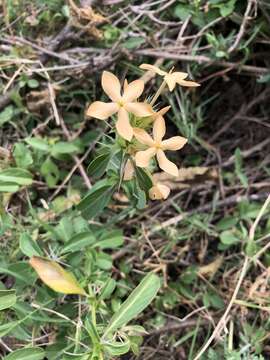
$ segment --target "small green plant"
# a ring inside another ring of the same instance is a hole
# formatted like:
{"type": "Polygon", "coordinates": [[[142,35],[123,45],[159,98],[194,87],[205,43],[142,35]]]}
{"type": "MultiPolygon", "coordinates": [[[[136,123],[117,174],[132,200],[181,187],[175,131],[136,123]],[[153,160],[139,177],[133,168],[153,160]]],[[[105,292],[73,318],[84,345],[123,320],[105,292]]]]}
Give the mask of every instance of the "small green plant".
{"type": "MultiPolygon", "coordinates": [[[[103,120],[113,117],[113,125],[108,125],[111,130],[105,141],[100,144],[98,156],[91,161],[88,167],[88,173],[96,182],[83,199],[78,202],[78,195],[70,190],[68,199],[59,199],[49,211],[50,215],[32,208],[30,196],[27,200],[32,214],[25,224],[18,224],[22,231],[19,235],[20,254],[30,258],[29,263],[22,260],[13,265],[6,263],[0,269],[4,274],[13,276],[16,280],[16,290],[27,291],[25,296],[18,296],[15,290],[0,290],[0,308],[14,311],[14,320],[7,324],[0,325],[0,334],[4,336],[15,331],[15,337],[20,338],[20,331],[24,333],[24,340],[29,338],[28,324],[33,323],[36,336],[42,336],[42,332],[34,324],[46,324],[51,314],[50,321],[63,324],[63,329],[58,333],[59,340],[45,351],[33,341],[30,345],[7,355],[7,359],[26,359],[30,354],[36,359],[41,359],[45,356],[50,359],[77,357],[81,359],[102,360],[111,359],[131,351],[138,355],[143,333],[147,331],[140,325],[130,324],[154,299],[161,285],[159,278],[153,271],[144,276],[137,287],[132,290],[129,282],[117,281],[111,276],[112,258],[106,251],[120,247],[123,243],[122,233],[117,229],[110,230],[88,225],[88,221],[100,214],[109,203],[114,192],[121,187],[129,197],[131,205],[135,208],[144,208],[148,199],[159,200],[168,198],[170,191],[169,187],[154,181],[152,175],[156,164],[149,161],[154,158],[161,169],[173,177],[178,177],[178,167],[166,157],[165,150],[180,150],[187,142],[186,138],[177,136],[164,140],[166,129],[164,116],[171,106],[158,109],[154,105],[167,84],[171,92],[177,84],[194,87],[200,85],[194,82],[185,80],[188,74],[179,72],[166,72],[152,65],[144,64],[140,68],[159,74],[164,80],[149,103],[146,98],[143,102],[137,101],[144,89],[144,82],[140,79],[128,83],[126,79],[122,90],[118,78],[110,72],[104,71],[102,77],[102,88],[112,101],[108,103],[97,101],[88,106],[87,116],[103,120]],[[70,209],[76,203],[76,208],[65,215],[54,225],[46,222],[47,216],[56,217],[66,210],[70,209]],[[38,285],[35,273],[29,268],[29,264],[50,290],[38,285]],[[66,295],[75,300],[75,304],[64,299],[66,295]],[[60,304],[65,302],[66,310],[61,310],[60,304]],[[52,291],[62,294],[62,298],[58,298],[52,291]],[[35,295],[29,291],[29,285],[34,289],[35,295]],[[153,136],[147,133],[152,129],[153,136]],[[75,270],[79,264],[81,270],[75,270]]],[[[48,187],[53,188],[59,180],[61,171],[56,162],[74,155],[83,150],[80,142],[64,142],[54,138],[34,137],[27,137],[24,143],[17,143],[12,152],[16,166],[8,167],[4,163],[0,176],[0,188],[2,192],[14,193],[23,188],[33,184],[32,170],[39,171],[44,178],[48,187]]],[[[15,219],[6,215],[1,218],[5,232],[15,223],[15,219]]]]}

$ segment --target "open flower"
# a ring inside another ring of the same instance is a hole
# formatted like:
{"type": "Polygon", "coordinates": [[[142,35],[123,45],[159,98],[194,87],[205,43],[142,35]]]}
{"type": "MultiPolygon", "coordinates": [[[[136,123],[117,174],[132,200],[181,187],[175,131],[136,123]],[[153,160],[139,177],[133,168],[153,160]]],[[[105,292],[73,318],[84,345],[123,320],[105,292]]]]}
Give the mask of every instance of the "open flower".
{"type": "Polygon", "coordinates": [[[150,147],[146,150],[136,152],[135,159],[136,165],[139,167],[148,167],[150,159],[156,155],[157,161],[161,169],[170,174],[174,176],[178,176],[178,169],[176,165],[172,162],[168,160],[164,152],[166,150],[179,150],[186,144],[187,140],[186,138],[180,136],[176,136],[166,140],[162,140],[165,134],[166,129],[165,125],[165,121],[163,117],[159,116],[155,121],[153,127],[153,139],[145,130],[138,128],[134,128],[134,134],[137,140],[141,143],[150,147]]]}
{"type": "Polygon", "coordinates": [[[149,195],[150,199],[154,200],[158,200],[167,199],[170,193],[170,189],[168,186],[158,183],[156,183],[149,191],[149,195]]]}
{"type": "Polygon", "coordinates": [[[116,113],[118,113],[118,118],[116,124],[117,131],[125,140],[131,141],[133,134],[133,129],[129,122],[129,112],[134,114],[135,116],[142,117],[150,116],[153,111],[149,104],[134,101],[139,98],[144,89],[144,82],[141,80],[135,80],[128,84],[125,82],[123,94],[121,94],[121,86],[117,77],[110,72],[104,71],[102,75],[102,87],[104,91],[112,101],[108,103],[97,101],[91,104],[86,113],[87,116],[94,117],[101,120],[104,120],[116,113]]]}
{"type": "Polygon", "coordinates": [[[81,287],[74,276],[74,275],[68,272],[60,266],[57,262],[50,260],[45,259],[37,256],[33,256],[29,261],[30,265],[34,268],[41,279],[46,285],[55,291],[66,294],[75,294],[86,295],[85,291],[81,287]]]}
{"type": "Polygon", "coordinates": [[[196,83],[196,82],[184,80],[188,77],[188,73],[180,72],[170,72],[168,73],[164,71],[153,65],[147,64],[143,64],[139,66],[141,69],[148,70],[152,71],[164,77],[164,81],[166,82],[168,86],[170,91],[174,90],[176,84],[182,85],[180,86],[195,87],[200,86],[200,84],[196,83]]]}

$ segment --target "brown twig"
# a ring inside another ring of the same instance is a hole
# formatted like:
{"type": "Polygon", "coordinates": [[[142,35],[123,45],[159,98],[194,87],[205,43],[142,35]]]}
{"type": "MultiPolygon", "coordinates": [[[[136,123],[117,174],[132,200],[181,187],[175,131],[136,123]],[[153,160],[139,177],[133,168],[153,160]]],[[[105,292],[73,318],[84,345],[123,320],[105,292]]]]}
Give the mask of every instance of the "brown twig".
{"type": "Polygon", "coordinates": [[[265,74],[269,73],[269,69],[250,65],[245,65],[240,63],[236,63],[224,61],[216,61],[206,56],[202,55],[192,55],[172,53],[164,51],[153,49],[143,49],[141,50],[137,50],[133,53],[136,55],[142,55],[159,58],[184,61],[202,63],[206,63],[227,68],[237,69],[237,70],[251,73],[260,74],[265,74]]]}
{"type": "Polygon", "coordinates": [[[231,53],[236,50],[241,40],[244,35],[246,26],[248,21],[250,18],[249,14],[250,14],[252,8],[252,4],[256,4],[256,0],[248,0],[247,5],[243,19],[238,33],[234,42],[230,48],[228,49],[228,53],[231,53]]]}

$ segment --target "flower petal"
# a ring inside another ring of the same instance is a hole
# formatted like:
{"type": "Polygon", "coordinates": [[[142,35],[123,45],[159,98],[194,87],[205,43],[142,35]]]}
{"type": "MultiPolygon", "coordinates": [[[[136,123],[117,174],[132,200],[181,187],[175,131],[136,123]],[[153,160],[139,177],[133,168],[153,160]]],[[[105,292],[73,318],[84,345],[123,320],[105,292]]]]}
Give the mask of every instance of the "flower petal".
{"type": "Polygon", "coordinates": [[[178,169],[176,165],[167,158],[163,150],[158,150],[157,153],[157,160],[159,165],[162,170],[169,174],[174,176],[178,176],[178,169]]]}
{"type": "Polygon", "coordinates": [[[154,142],[150,135],[144,130],[140,128],[133,128],[133,132],[136,139],[141,143],[150,147],[154,146],[154,142]]]}
{"type": "Polygon", "coordinates": [[[124,85],[123,86],[124,90],[127,88],[128,84],[128,82],[126,78],[124,81],[124,85]]]}
{"type": "Polygon", "coordinates": [[[156,154],[156,149],[152,147],[148,149],[143,151],[140,151],[135,154],[135,158],[136,166],[141,167],[148,167],[150,159],[156,154]]]}
{"type": "Polygon", "coordinates": [[[122,136],[125,139],[129,141],[131,141],[131,140],[133,136],[133,129],[130,124],[129,121],[129,116],[127,111],[122,107],[121,107],[118,112],[118,119],[116,123],[116,127],[117,131],[121,137],[122,136]]]}
{"type": "Polygon", "coordinates": [[[178,84],[182,86],[192,87],[196,87],[200,86],[200,84],[192,81],[180,80],[176,82],[178,83],[178,84]]]}
{"type": "Polygon", "coordinates": [[[187,143],[187,139],[183,137],[179,136],[176,136],[169,139],[162,141],[161,145],[163,150],[179,150],[187,143]]]}
{"type": "Polygon", "coordinates": [[[154,122],[153,127],[153,137],[155,142],[160,143],[165,134],[166,130],[165,121],[163,117],[162,116],[158,116],[154,122]]]}
{"type": "Polygon", "coordinates": [[[116,102],[121,100],[121,87],[120,83],[118,79],[115,75],[110,72],[106,71],[103,71],[101,83],[104,91],[112,101],[116,102]]]}
{"type": "Polygon", "coordinates": [[[168,186],[157,183],[157,184],[152,187],[149,191],[149,195],[150,199],[155,200],[167,199],[167,196],[168,198],[170,192],[170,188],[168,186]]]}
{"type": "Polygon", "coordinates": [[[30,265],[34,268],[41,279],[45,284],[57,292],[68,294],[78,294],[85,295],[85,291],[81,287],[73,275],[60,266],[57,262],[41,258],[42,257],[34,256],[29,260],[30,265]]]}
{"type": "Polygon", "coordinates": [[[175,79],[176,82],[180,81],[188,77],[188,73],[184,72],[172,72],[170,75],[171,77],[175,79]]]}
{"type": "Polygon", "coordinates": [[[134,176],[135,169],[134,168],[132,161],[129,159],[128,159],[125,165],[123,179],[125,181],[131,180],[134,176]]]}
{"type": "Polygon", "coordinates": [[[144,89],[144,82],[141,80],[136,80],[134,81],[133,81],[126,86],[125,85],[124,92],[122,98],[123,102],[131,102],[135,100],[140,97],[144,89]]]}
{"type": "Polygon", "coordinates": [[[168,86],[170,91],[173,91],[176,85],[176,79],[171,75],[173,74],[167,74],[164,78],[164,79],[166,82],[168,86]]]}
{"type": "Polygon", "coordinates": [[[168,112],[168,110],[172,107],[170,106],[171,105],[167,106],[159,110],[156,114],[163,116],[164,114],[168,112]]]}
{"type": "Polygon", "coordinates": [[[144,70],[149,70],[154,72],[162,76],[165,76],[167,73],[164,71],[163,71],[157,67],[153,65],[147,64],[141,64],[139,67],[144,70]]]}
{"type": "Polygon", "coordinates": [[[119,107],[118,104],[112,102],[108,103],[103,102],[99,101],[95,101],[97,102],[92,103],[87,110],[86,113],[87,116],[96,118],[101,120],[105,120],[106,119],[118,111],[119,107]]]}
{"type": "Polygon", "coordinates": [[[153,114],[153,110],[150,104],[146,103],[134,102],[129,102],[124,105],[124,108],[128,111],[139,117],[143,117],[150,116],[153,114]]]}

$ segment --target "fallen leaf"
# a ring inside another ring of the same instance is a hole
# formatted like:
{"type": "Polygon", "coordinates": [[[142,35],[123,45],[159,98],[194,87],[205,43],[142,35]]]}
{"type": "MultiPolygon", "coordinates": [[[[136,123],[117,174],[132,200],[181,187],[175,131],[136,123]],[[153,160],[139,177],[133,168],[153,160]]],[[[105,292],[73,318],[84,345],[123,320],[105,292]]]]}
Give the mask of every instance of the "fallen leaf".
{"type": "Polygon", "coordinates": [[[92,8],[91,6],[78,7],[74,2],[73,0],[69,0],[71,17],[71,21],[73,26],[88,32],[88,34],[92,36],[97,39],[101,39],[103,38],[103,34],[101,30],[97,29],[97,25],[99,25],[110,21],[105,17],[100,14],[95,12],[92,8]]]}
{"type": "MultiPolygon", "coordinates": [[[[38,91],[34,90],[29,93],[26,98],[27,106],[28,110],[35,113],[40,114],[41,109],[48,106],[48,104],[51,104],[51,99],[49,89],[46,88],[46,89],[38,91]]],[[[60,90],[59,86],[55,85],[52,86],[54,93],[55,93],[60,90]]]]}
{"type": "Polygon", "coordinates": [[[206,265],[199,267],[198,272],[199,275],[209,276],[213,276],[215,274],[222,264],[223,260],[223,256],[219,256],[212,262],[206,265]]]}
{"type": "Polygon", "coordinates": [[[174,177],[164,172],[157,173],[153,174],[153,178],[154,182],[158,182],[163,184],[171,188],[172,190],[189,188],[193,185],[197,185],[203,183],[207,181],[216,181],[218,178],[218,173],[217,169],[213,168],[205,167],[190,167],[184,168],[179,169],[179,173],[177,177],[174,177]]]}

